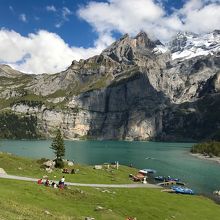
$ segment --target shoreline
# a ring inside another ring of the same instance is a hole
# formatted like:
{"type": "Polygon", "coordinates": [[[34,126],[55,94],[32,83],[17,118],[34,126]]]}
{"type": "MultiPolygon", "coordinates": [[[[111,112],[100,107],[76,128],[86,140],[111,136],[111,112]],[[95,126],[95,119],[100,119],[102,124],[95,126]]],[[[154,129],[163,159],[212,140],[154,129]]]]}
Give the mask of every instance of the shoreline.
{"type": "Polygon", "coordinates": [[[191,155],[200,159],[211,161],[219,164],[220,166],[220,157],[215,157],[217,156],[212,157],[206,156],[202,154],[198,153],[190,153],[191,155]]]}

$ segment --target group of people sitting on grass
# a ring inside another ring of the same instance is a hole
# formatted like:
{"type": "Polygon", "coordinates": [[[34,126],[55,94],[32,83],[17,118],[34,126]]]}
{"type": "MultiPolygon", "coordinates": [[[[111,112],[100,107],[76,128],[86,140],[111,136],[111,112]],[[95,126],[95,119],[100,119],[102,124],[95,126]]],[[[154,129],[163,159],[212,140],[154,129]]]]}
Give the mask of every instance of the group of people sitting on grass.
{"type": "Polygon", "coordinates": [[[58,188],[63,189],[65,186],[65,178],[64,176],[60,179],[59,183],[55,183],[55,182],[50,180],[47,178],[46,180],[42,179],[40,179],[36,182],[41,185],[42,184],[48,187],[58,188]]]}

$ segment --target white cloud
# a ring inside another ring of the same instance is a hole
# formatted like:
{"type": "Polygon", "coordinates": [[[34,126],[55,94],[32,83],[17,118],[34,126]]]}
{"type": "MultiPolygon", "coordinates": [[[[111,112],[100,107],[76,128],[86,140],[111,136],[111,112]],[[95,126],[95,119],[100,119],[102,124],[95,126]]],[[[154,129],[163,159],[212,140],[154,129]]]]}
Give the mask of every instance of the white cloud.
{"type": "Polygon", "coordinates": [[[53,25],[57,28],[58,28],[62,27],[65,23],[65,22],[69,21],[69,16],[73,14],[73,13],[70,9],[66,7],[58,8],[58,9],[53,6],[48,6],[46,7],[48,11],[50,11],[57,12],[55,13],[57,18],[58,18],[55,24],[53,25]]]}
{"type": "Polygon", "coordinates": [[[53,5],[48,5],[50,6],[46,6],[46,10],[52,12],[56,12],[57,10],[55,6],[53,5]]]}
{"type": "Polygon", "coordinates": [[[21,21],[26,23],[27,22],[27,18],[25,14],[23,13],[19,15],[19,18],[21,21]]]}
{"type": "Polygon", "coordinates": [[[98,39],[94,42],[94,46],[90,48],[84,49],[86,48],[80,47],[72,47],[72,49],[74,52],[74,58],[75,60],[86,59],[95,55],[99,54],[108,46],[116,40],[110,35],[108,34],[101,34],[98,39]]]}
{"type": "Polygon", "coordinates": [[[63,7],[62,10],[62,16],[64,20],[69,20],[68,17],[68,16],[72,14],[72,13],[67,7],[63,7]]]}
{"type": "Polygon", "coordinates": [[[220,0],[188,0],[181,9],[175,11],[168,16],[163,6],[164,1],[160,0],[112,0],[108,0],[108,2],[90,2],[85,6],[81,7],[78,12],[79,17],[80,17],[89,23],[97,32],[102,33],[117,31],[123,34],[128,33],[132,35],[136,34],[138,31],[143,30],[155,36],[163,41],[168,41],[177,31],[194,31],[199,33],[211,31],[211,30],[220,28],[220,0]]]}
{"type": "Polygon", "coordinates": [[[59,22],[54,25],[56,28],[60,28],[63,24],[63,22],[59,22]]]}
{"type": "Polygon", "coordinates": [[[178,13],[184,18],[182,19],[184,23],[183,27],[185,30],[200,33],[207,32],[211,31],[215,29],[220,29],[220,1],[205,1],[207,2],[205,5],[204,1],[198,0],[190,0],[178,13]],[[210,2],[212,3],[207,3],[210,2]]]}
{"type": "MultiPolygon", "coordinates": [[[[172,14],[167,14],[163,6],[164,0],[108,0],[107,2],[91,1],[86,5],[78,9],[78,16],[88,22],[98,34],[98,38],[94,43],[93,47],[87,48],[70,46],[64,42],[62,38],[56,34],[41,30],[36,33],[32,33],[25,37],[16,32],[3,29],[0,30],[0,63],[6,63],[21,71],[32,73],[53,73],[61,71],[67,68],[73,60],[85,59],[99,53],[115,40],[112,36],[115,30],[121,34],[128,33],[133,36],[137,34],[140,30],[144,30],[151,35],[156,37],[163,41],[168,41],[177,31],[189,31],[201,33],[211,31],[215,29],[220,29],[220,0],[187,0],[182,8],[173,10],[172,14]]],[[[57,28],[61,27],[65,22],[69,20],[68,16],[74,13],[64,7],[59,9],[53,8],[51,5],[49,11],[56,11],[59,21],[55,24],[57,28]]],[[[23,21],[27,21],[25,14],[23,14],[23,21]]]]}
{"type": "Polygon", "coordinates": [[[134,34],[145,26],[148,25],[161,17],[164,13],[163,9],[158,5],[153,2],[153,0],[110,0],[106,3],[94,2],[90,2],[87,6],[83,7],[78,11],[78,15],[92,25],[96,31],[101,32],[116,30],[123,33],[129,33],[134,34]]]}
{"type": "Polygon", "coordinates": [[[95,42],[94,47],[85,49],[86,48],[71,47],[62,40],[57,34],[42,30],[36,33],[32,33],[25,37],[16,32],[11,30],[1,29],[0,32],[0,63],[6,63],[19,70],[30,73],[53,73],[61,71],[65,69],[70,65],[73,60],[78,60],[84,58],[84,59],[99,53],[108,45],[114,40],[110,37],[105,35],[99,37],[99,39],[95,42]]]}

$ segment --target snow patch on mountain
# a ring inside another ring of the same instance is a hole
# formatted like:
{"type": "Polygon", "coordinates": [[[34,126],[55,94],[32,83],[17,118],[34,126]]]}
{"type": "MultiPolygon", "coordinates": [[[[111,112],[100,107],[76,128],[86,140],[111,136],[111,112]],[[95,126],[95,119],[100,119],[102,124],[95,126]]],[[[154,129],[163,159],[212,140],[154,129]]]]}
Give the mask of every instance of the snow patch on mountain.
{"type": "Polygon", "coordinates": [[[180,33],[178,33],[176,37],[170,42],[168,46],[172,54],[172,58],[173,60],[178,59],[184,60],[185,59],[189,59],[193,57],[200,56],[202,55],[205,56],[209,54],[213,54],[220,51],[220,31],[216,30],[216,31],[206,34],[199,34],[201,35],[186,32],[180,33]]]}
{"type": "Polygon", "coordinates": [[[167,52],[169,50],[166,46],[162,45],[157,45],[153,50],[153,51],[155,54],[159,54],[167,52]]]}

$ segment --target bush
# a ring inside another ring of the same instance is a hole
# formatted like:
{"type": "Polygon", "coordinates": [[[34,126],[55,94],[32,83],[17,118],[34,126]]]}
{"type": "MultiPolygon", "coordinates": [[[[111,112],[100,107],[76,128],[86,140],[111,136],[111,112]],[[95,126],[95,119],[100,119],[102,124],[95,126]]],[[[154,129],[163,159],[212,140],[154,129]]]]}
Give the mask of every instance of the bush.
{"type": "Polygon", "coordinates": [[[193,145],[191,151],[193,153],[200,153],[202,154],[212,156],[210,157],[216,156],[220,156],[220,142],[212,141],[211,142],[201,143],[193,145]]]}
{"type": "Polygon", "coordinates": [[[40,158],[42,159],[38,159],[37,162],[37,163],[41,165],[45,162],[49,160],[50,159],[44,158],[40,158]]]}
{"type": "Polygon", "coordinates": [[[55,162],[55,167],[58,168],[64,168],[64,163],[62,159],[56,159],[55,162]]]}

